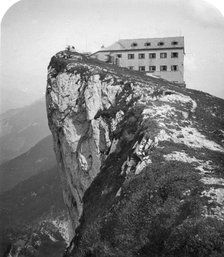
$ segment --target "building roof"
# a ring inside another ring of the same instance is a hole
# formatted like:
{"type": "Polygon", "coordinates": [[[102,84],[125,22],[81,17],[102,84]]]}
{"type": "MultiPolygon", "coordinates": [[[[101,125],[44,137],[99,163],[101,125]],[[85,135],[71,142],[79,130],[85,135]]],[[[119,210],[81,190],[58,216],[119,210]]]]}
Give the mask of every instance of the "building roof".
{"type": "Polygon", "coordinates": [[[162,38],[150,38],[130,39],[121,39],[108,47],[102,49],[96,52],[118,51],[127,50],[134,50],[141,49],[141,50],[145,49],[149,50],[151,49],[178,48],[184,48],[184,37],[164,37],[162,38]]]}

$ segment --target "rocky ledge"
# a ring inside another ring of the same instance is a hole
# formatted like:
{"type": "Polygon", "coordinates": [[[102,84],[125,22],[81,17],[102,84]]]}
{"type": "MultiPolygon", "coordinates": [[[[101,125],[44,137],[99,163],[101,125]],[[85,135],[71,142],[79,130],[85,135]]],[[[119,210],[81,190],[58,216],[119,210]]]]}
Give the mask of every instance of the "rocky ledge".
{"type": "Polygon", "coordinates": [[[66,251],[65,256],[85,257],[132,256],[224,256],[224,168],[224,100],[212,96],[206,93],[178,87],[164,80],[147,76],[141,73],[110,65],[94,60],[75,52],[63,51],[53,56],[48,68],[48,80],[46,96],[49,125],[53,135],[55,152],[60,169],[64,200],[68,208],[72,222],[74,237],[66,251]]]}

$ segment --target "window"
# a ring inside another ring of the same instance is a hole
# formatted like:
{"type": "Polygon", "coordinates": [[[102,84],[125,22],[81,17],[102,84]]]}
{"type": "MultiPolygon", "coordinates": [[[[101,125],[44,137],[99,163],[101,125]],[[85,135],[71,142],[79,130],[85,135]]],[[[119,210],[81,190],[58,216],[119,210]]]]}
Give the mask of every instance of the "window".
{"type": "Polygon", "coordinates": [[[149,42],[147,42],[143,45],[146,46],[150,46],[152,44],[149,42]]]}
{"type": "Polygon", "coordinates": [[[136,47],[137,45],[138,44],[134,42],[130,45],[133,47],[136,47]]]}
{"type": "Polygon", "coordinates": [[[122,57],[122,54],[117,54],[117,57],[120,58],[122,57]]]}
{"type": "Polygon", "coordinates": [[[172,41],[171,44],[174,45],[178,45],[178,42],[176,41],[172,41]]]}
{"type": "Polygon", "coordinates": [[[145,54],[140,53],[138,56],[139,59],[144,59],[145,58],[145,54]]]}
{"type": "Polygon", "coordinates": [[[164,44],[164,42],[158,42],[158,46],[163,46],[164,44]]]}
{"type": "Polygon", "coordinates": [[[178,58],[178,52],[171,52],[171,58],[178,58]]]}
{"type": "Polygon", "coordinates": [[[178,65],[172,65],[171,67],[171,71],[178,71],[178,65]]]}
{"type": "Polygon", "coordinates": [[[149,53],[149,58],[151,59],[156,58],[156,53],[149,53]]]}
{"type": "Polygon", "coordinates": [[[128,66],[128,69],[133,70],[134,70],[134,66],[128,66]]]}
{"type": "Polygon", "coordinates": [[[161,66],[160,67],[160,71],[167,71],[167,66],[163,65],[161,66]]]}
{"type": "Polygon", "coordinates": [[[149,66],[149,71],[153,72],[156,71],[156,66],[149,66]]]}
{"type": "Polygon", "coordinates": [[[128,54],[128,59],[134,59],[134,54],[128,54]]]}
{"type": "Polygon", "coordinates": [[[160,58],[167,58],[167,53],[160,53],[160,58]]]}
{"type": "Polygon", "coordinates": [[[106,58],[105,62],[107,63],[111,63],[113,58],[112,56],[108,54],[107,56],[106,54],[106,58]]]}
{"type": "Polygon", "coordinates": [[[145,66],[139,66],[139,71],[145,71],[145,66]]]}

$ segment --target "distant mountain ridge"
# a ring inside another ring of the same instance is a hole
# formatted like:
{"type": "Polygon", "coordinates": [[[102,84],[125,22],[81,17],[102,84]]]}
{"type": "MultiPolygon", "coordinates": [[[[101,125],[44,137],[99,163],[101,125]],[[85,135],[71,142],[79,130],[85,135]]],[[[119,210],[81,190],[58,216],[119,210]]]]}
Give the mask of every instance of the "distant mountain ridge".
{"type": "Polygon", "coordinates": [[[36,90],[32,89],[26,90],[22,90],[13,85],[9,82],[7,86],[1,85],[0,104],[0,114],[4,113],[9,110],[13,109],[17,109],[31,105],[31,104],[39,99],[43,96],[43,93],[37,88],[36,90]]]}
{"type": "Polygon", "coordinates": [[[11,189],[19,183],[43,171],[51,168],[56,165],[55,155],[53,151],[53,145],[52,136],[50,135],[38,142],[38,143],[28,151],[17,157],[0,165],[0,193],[11,189]]]}
{"type": "Polygon", "coordinates": [[[10,110],[0,115],[0,164],[17,156],[25,152],[35,145],[39,141],[45,137],[50,134],[47,123],[46,114],[46,107],[44,99],[41,99],[28,106],[22,108],[10,110]]]}
{"type": "Polygon", "coordinates": [[[28,106],[18,109],[12,109],[0,115],[0,145],[1,149],[0,164],[0,256],[50,256],[61,257],[69,239],[68,228],[69,219],[63,202],[59,176],[57,170],[52,138],[47,125],[45,101],[43,99],[28,106]]]}

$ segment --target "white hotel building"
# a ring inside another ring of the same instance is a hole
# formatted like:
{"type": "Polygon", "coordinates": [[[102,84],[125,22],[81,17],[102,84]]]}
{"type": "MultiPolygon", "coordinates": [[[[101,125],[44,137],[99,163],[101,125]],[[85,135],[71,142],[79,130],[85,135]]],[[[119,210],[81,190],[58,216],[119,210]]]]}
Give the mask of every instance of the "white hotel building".
{"type": "Polygon", "coordinates": [[[153,38],[131,39],[123,39],[116,42],[110,46],[106,48],[103,47],[98,51],[92,54],[91,53],[91,57],[96,58],[103,61],[115,64],[119,66],[124,67],[135,70],[143,71],[147,73],[152,73],[157,76],[172,82],[179,84],[184,84],[184,37],[166,37],[164,38],[153,38]]]}

